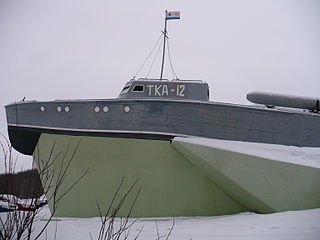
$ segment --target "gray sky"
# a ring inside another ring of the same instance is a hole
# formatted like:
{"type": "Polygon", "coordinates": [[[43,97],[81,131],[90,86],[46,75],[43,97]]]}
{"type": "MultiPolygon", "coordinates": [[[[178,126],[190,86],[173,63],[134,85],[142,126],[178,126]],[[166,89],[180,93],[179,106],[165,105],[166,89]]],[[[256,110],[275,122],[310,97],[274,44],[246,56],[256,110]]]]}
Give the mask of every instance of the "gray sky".
{"type": "MultiPolygon", "coordinates": [[[[41,100],[92,98],[115,98],[123,86],[137,71],[157,40],[164,25],[164,9],[181,11],[181,20],[173,20],[168,22],[171,55],[175,70],[180,79],[202,79],[210,84],[211,100],[248,104],[245,97],[248,92],[257,90],[314,97],[320,96],[320,0],[226,0],[222,1],[208,0],[189,1],[175,0],[137,0],[133,1],[113,0],[0,0],[0,132],[6,133],[6,123],[4,105],[23,98],[41,100]]],[[[159,77],[160,65],[157,61],[149,77],[159,77]]],[[[171,79],[172,75],[167,63],[164,76],[171,79]]],[[[141,77],[145,77],[149,67],[142,71],[141,77]]]]}

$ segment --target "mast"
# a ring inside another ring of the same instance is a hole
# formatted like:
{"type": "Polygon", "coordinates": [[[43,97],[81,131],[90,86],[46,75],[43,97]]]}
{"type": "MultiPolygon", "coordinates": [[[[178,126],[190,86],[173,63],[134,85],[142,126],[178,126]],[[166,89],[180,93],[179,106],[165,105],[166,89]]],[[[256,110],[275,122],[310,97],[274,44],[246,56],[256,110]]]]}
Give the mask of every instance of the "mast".
{"type": "Polygon", "coordinates": [[[165,12],[165,25],[163,35],[164,33],[164,42],[163,47],[162,62],[161,67],[160,80],[162,80],[164,66],[165,52],[166,39],[167,35],[166,37],[167,31],[166,32],[167,24],[167,9],[165,12]]]}

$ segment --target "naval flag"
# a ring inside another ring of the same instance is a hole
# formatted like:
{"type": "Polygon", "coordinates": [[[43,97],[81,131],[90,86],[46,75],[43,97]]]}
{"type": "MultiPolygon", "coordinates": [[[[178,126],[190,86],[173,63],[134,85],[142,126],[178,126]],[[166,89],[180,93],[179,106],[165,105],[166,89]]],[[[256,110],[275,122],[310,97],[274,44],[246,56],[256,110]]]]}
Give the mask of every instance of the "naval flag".
{"type": "Polygon", "coordinates": [[[180,19],[180,11],[170,11],[166,12],[166,20],[176,19],[180,19]]]}

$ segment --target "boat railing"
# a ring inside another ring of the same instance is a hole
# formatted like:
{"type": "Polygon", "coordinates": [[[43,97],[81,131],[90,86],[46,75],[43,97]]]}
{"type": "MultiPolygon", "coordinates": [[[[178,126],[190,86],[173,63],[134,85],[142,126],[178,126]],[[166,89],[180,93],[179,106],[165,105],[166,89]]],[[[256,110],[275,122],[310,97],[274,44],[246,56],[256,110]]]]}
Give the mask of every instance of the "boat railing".
{"type": "Polygon", "coordinates": [[[195,80],[181,79],[173,79],[170,81],[175,81],[190,82],[198,82],[202,83],[205,81],[201,80],[195,80]]]}
{"type": "Polygon", "coordinates": [[[144,78],[134,79],[134,78],[129,81],[173,81],[188,82],[197,82],[202,83],[205,81],[199,80],[191,80],[185,79],[187,80],[183,79],[171,79],[173,80],[164,79],[148,78],[144,78]]]}
{"type": "Polygon", "coordinates": [[[138,80],[134,79],[129,80],[131,81],[170,81],[167,79],[163,79],[149,78],[138,78],[138,80]]]}

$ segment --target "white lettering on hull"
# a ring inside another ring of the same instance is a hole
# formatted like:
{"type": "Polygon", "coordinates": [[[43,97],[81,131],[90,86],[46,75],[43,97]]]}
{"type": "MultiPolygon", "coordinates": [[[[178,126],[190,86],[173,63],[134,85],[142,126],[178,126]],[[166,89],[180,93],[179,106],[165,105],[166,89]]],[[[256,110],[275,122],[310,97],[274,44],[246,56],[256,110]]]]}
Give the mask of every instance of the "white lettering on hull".
{"type": "Polygon", "coordinates": [[[155,85],[155,96],[162,96],[159,91],[160,91],[160,89],[164,86],[162,85],[155,85]]]}
{"type": "Polygon", "coordinates": [[[173,88],[169,89],[168,85],[147,85],[148,91],[148,96],[155,96],[160,97],[165,96],[169,96],[169,91],[173,93],[176,92],[176,96],[180,97],[184,97],[185,95],[185,85],[178,85],[180,84],[176,85],[176,89],[173,88]]]}
{"type": "Polygon", "coordinates": [[[185,89],[185,85],[177,85],[177,96],[184,97],[185,96],[184,93],[185,89]]]}

